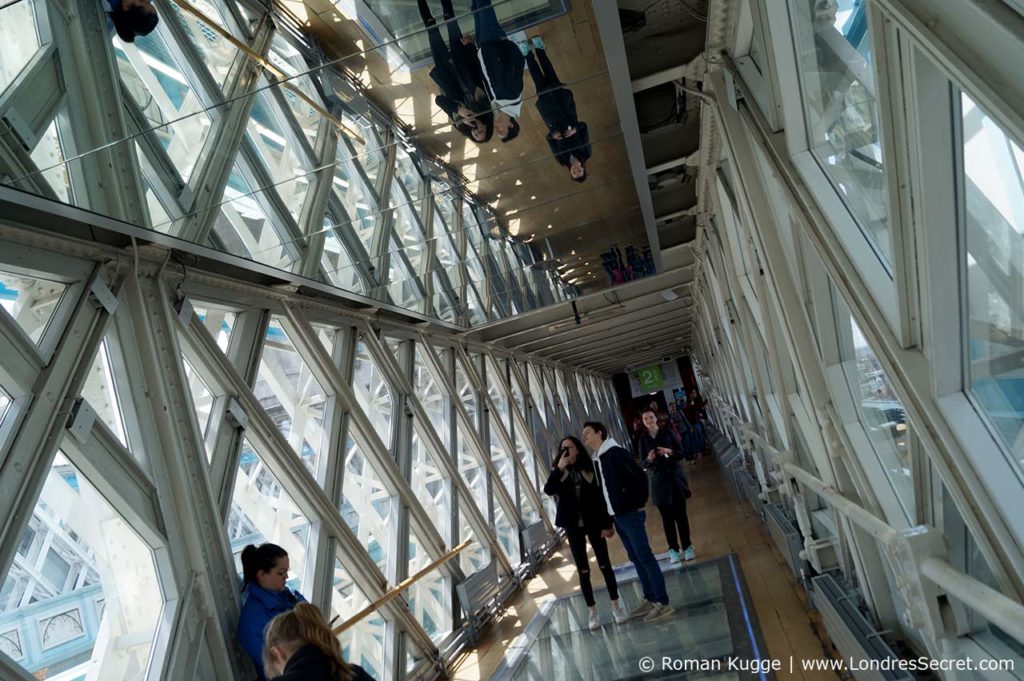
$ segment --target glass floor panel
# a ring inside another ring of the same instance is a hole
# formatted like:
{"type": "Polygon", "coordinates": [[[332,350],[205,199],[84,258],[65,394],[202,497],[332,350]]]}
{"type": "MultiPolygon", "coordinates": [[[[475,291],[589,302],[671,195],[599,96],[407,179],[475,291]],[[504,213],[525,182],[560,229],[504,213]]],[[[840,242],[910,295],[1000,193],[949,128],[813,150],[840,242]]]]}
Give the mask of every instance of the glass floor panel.
{"type": "MultiPolygon", "coordinates": [[[[672,568],[665,572],[666,585],[675,614],[672,618],[651,625],[639,620],[615,625],[605,588],[595,591],[602,627],[594,631],[588,629],[588,610],[580,593],[545,602],[526,630],[511,646],[491,681],[517,681],[584,680],[612,681],[650,679],[774,679],[768,666],[770,662],[736,558],[732,555],[716,559],[672,568]]],[[[632,569],[618,570],[620,594],[628,612],[642,599],[640,586],[632,569]]]]}

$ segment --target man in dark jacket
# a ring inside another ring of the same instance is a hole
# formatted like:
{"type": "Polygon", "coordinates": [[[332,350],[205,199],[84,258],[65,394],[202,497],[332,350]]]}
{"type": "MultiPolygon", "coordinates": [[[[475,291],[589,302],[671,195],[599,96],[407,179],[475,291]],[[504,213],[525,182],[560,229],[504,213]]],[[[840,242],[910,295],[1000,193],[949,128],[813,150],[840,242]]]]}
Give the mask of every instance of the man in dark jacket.
{"type": "Polygon", "coordinates": [[[446,45],[426,0],[417,0],[420,14],[426,28],[434,65],[429,74],[440,89],[435,101],[438,107],[447,113],[456,130],[479,143],[489,141],[493,131],[493,115],[490,111],[490,104],[484,89],[483,77],[476,47],[470,38],[463,36],[455,17],[452,0],[440,0],[450,42],[446,45]]]}
{"type": "Polygon", "coordinates": [[[599,422],[585,422],[582,434],[584,444],[592,450],[597,472],[600,477],[608,512],[613,518],[616,529],[629,557],[635,568],[643,591],[644,601],[630,613],[630,618],[643,617],[645,622],[657,622],[673,616],[675,610],[670,606],[663,574],[650,546],[645,526],[646,518],[645,505],[648,498],[648,486],[646,474],[631,453],[607,436],[607,428],[599,422]]]}
{"type": "Polygon", "coordinates": [[[550,149],[558,162],[569,169],[573,181],[582,182],[587,178],[585,164],[592,154],[587,124],[579,121],[573,94],[559,79],[549,58],[540,37],[533,37],[533,51],[526,54],[526,63],[534,83],[537,94],[536,107],[549,130],[546,139],[550,149]]]}
{"type": "Polygon", "coordinates": [[[478,55],[494,115],[494,129],[503,143],[515,138],[519,132],[518,118],[521,112],[523,83],[523,72],[525,60],[521,48],[510,41],[498,21],[490,0],[472,0],[475,28],[475,37],[478,48],[478,55]]]}

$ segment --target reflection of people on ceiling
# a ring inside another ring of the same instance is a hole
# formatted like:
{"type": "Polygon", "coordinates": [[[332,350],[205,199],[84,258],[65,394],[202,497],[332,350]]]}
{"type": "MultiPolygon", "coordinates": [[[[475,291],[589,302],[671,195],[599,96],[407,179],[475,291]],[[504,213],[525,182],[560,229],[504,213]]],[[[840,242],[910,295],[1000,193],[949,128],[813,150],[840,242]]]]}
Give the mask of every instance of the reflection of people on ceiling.
{"type": "Polygon", "coordinates": [[[587,177],[585,164],[592,154],[587,124],[579,121],[573,94],[559,79],[550,60],[547,55],[541,37],[533,37],[533,52],[526,43],[521,46],[526,54],[526,61],[538,95],[536,102],[537,109],[548,128],[547,141],[557,161],[568,168],[573,181],[584,182],[587,177]]]}
{"type": "Polygon", "coordinates": [[[439,87],[440,92],[435,99],[437,106],[447,113],[457,131],[479,143],[488,142],[493,134],[494,117],[484,87],[483,74],[477,56],[477,50],[472,40],[462,34],[455,17],[452,0],[440,0],[450,42],[446,45],[426,0],[417,0],[420,14],[427,31],[432,57],[435,65],[429,75],[439,87]]]}
{"type": "Polygon", "coordinates": [[[110,0],[111,11],[107,13],[119,38],[124,42],[133,43],[137,35],[146,36],[155,29],[159,22],[157,11],[151,0],[110,0]]]}
{"type": "Polygon", "coordinates": [[[519,49],[507,36],[498,21],[490,0],[472,0],[475,28],[475,36],[479,51],[478,55],[494,114],[494,128],[502,142],[512,141],[519,133],[519,124],[517,120],[520,115],[522,102],[524,58],[519,49]]]}

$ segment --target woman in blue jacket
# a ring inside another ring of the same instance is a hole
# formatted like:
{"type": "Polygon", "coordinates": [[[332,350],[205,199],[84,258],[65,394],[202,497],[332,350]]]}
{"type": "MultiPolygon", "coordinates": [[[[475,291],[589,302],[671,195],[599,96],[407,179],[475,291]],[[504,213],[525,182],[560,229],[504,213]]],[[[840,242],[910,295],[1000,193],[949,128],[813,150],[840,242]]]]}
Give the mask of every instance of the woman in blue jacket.
{"type": "Polygon", "coordinates": [[[277,544],[265,543],[258,547],[254,545],[247,545],[240,554],[243,571],[243,603],[237,634],[239,642],[252,659],[257,669],[261,681],[266,679],[263,663],[264,631],[267,625],[275,616],[290,611],[298,603],[306,601],[302,595],[288,588],[286,583],[290,566],[287,552],[277,544]]]}

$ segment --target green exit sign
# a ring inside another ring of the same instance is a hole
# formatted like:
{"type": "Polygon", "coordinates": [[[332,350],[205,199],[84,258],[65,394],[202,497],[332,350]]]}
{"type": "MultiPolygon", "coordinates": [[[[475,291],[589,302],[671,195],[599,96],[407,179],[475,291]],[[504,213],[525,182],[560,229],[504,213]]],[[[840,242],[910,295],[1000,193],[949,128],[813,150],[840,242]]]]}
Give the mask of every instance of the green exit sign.
{"type": "Polygon", "coordinates": [[[660,365],[652,365],[652,366],[640,368],[637,372],[637,379],[640,386],[644,391],[653,391],[663,388],[664,380],[660,365]]]}

